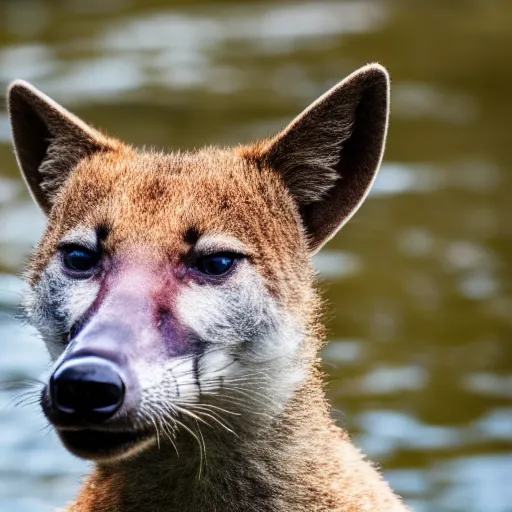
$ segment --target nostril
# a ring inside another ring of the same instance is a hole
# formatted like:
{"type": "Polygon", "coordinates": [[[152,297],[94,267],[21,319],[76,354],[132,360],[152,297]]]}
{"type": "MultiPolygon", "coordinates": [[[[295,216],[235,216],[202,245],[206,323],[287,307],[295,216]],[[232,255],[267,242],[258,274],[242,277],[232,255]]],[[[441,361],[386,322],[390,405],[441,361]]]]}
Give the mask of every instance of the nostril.
{"type": "Polygon", "coordinates": [[[89,356],[67,361],[56,370],[50,381],[50,395],[53,406],[62,414],[71,415],[77,415],[88,420],[99,421],[107,419],[112,416],[122,405],[125,393],[124,383],[114,364],[98,357],[89,356]]]}
{"type": "Polygon", "coordinates": [[[91,410],[102,411],[118,405],[122,398],[123,393],[121,385],[103,382],[79,381],[64,378],[53,382],[52,397],[56,406],[63,410],[68,411],[72,413],[78,410],[91,410]]]}
{"type": "Polygon", "coordinates": [[[63,412],[71,413],[75,412],[76,405],[79,400],[76,391],[76,387],[68,381],[58,380],[52,380],[51,387],[51,394],[54,405],[63,412]]]}

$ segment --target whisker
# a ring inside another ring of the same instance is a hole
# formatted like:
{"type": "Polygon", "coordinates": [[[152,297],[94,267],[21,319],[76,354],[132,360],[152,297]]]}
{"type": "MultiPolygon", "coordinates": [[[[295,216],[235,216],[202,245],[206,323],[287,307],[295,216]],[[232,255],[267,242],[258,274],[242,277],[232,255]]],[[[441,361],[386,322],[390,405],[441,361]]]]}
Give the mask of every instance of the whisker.
{"type": "Polygon", "coordinates": [[[159,452],[160,450],[160,437],[156,422],[155,422],[154,418],[151,418],[152,423],[153,422],[155,429],[157,440],[157,444],[159,452]]]}
{"type": "MultiPolygon", "coordinates": [[[[277,407],[278,404],[270,398],[260,393],[252,393],[252,394],[245,390],[239,388],[233,387],[225,387],[222,389],[229,391],[237,393],[245,397],[254,403],[260,404],[265,407],[273,406],[277,407]],[[255,398],[254,394],[255,394],[263,399],[255,398]]],[[[202,393],[209,396],[220,397],[223,395],[217,393],[207,392],[202,393]]]]}
{"type": "Polygon", "coordinates": [[[202,468],[204,462],[203,447],[198,437],[187,425],[176,418],[173,418],[174,421],[188,432],[197,441],[200,451],[200,462],[198,475],[198,479],[200,479],[201,478],[202,468]]]}
{"type": "Polygon", "coordinates": [[[170,426],[166,424],[159,418],[159,422],[163,431],[167,434],[167,438],[173,446],[176,452],[178,459],[179,457],[179,452],[176,444],[174,440],[174,436],[172,431],[170,430],[170,426]]]}
{"type": "Polygon", "coordinates": [[[195,411],[199,411],[202,415],[210,418],[217,423],[227,431],[235,435],[237,435],[234,431],[232,425],[216,411],[219,410],[235,416],[241,416],[241,414],[226,410],[218,407],[212,406],[209,404],[194,404],[190,403],[186,406],[195,411]]]}
{"type": "MultiPolygon", "coordinates": [[[[205,473],[207,470],[207,462],[206,445],[200,426],[198,422],[199,421],[196,421],[196,425],[202,442],[203,447],[204,459],[204,467],[205,473]]],[[[202,478],[201,477],[201,474],[199,474],[198,479],[202,478]]]]}
{"type": "MultiPolygon", "coordinates": [[[[7,403],[7,407],[22,407],[31,406],[36,404],[40,402],[41,397],[40,396],[41,391],[40,387],[37,388],[32,385],[32,389],[23,389],[20,393],[16,393],[7,403]]],[[[11,389],[15,389],[14,387],[11,389]]]]}
{"type": "Polygon", "coordinates": [[[202,403],[196,404],[198,403],[187,403],[185,402],[187,406],[194,408],[201,409],[205,408],[218,410],[218,411],[235,416],[241,416],[241,413],[234,412],[220,407],[212,404],[202,403]]]}
{"type": "Polygon", "coordinates": [[[273,399],[266,395],[262,393],[255,391],[251,389],[250,391],[236,387],[230,386],[226,386],[223,388],[232,391],[238,392],[251,399],[254,400],[254,396],[252,395],[255,395],[259,397],[264,400],[268,401],[271,405],[277,406],[278,405],[273,399]]]}
{"type": "Polygon", "coordinates": [[[29,378],[16,380],[0,382],[0,391],[4,391],[8,392],[13,391],[19,391],[40,390],[45,384],[42,380],[29,378]]]}
{"type": "MultiPolygon", "coordinates": [[[[222,401],[227,402],[230,404],[235,404],[241,409],[249,414],[254,415],[265,417],[269,419],[273,419],[273,416],[263,411],[254,410],[254,406],[251,407],[249,401],[243,399],[243,398],[230,395],[218,395],[215,393],[202,393],[205,395],[214,397],[216,401],[222,401]]],[[[261,405],[265,406],[267,405],[262,403],[261,405]]],[[[253,401],[254,402],[259,403],[259,401],[253,401]]]]}
{"type": "Polygon", "coordinates": [[[211,412],[210,413],[206,412],[202,412],[202,415],[210,418],[217,423],[227,431],[234,435],[238,437],[234,430],[226,425],[211,412]]]}
{"type": "Polygon", "coordinates": [[[49,423],[44,424],[46,425],[41,426],[38,430],[38,432],[43,433],[44,436],[46,437],[52,432],[53,428],[51,424],[49,423]]]}

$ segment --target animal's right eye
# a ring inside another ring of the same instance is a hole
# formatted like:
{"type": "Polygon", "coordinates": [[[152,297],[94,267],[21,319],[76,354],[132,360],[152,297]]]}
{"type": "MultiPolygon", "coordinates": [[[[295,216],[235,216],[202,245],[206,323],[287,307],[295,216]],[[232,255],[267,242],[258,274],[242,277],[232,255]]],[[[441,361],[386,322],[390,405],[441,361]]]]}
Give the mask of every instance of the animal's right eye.
{"type": "Polygon", "coordinates": [[[66,270],[76,277],[89,277],[91,273],[98,265],[100,260],[100,253],[80,246],[73,245],[71,246],[66,246],[61,248],[62,262],[66,270]]]}

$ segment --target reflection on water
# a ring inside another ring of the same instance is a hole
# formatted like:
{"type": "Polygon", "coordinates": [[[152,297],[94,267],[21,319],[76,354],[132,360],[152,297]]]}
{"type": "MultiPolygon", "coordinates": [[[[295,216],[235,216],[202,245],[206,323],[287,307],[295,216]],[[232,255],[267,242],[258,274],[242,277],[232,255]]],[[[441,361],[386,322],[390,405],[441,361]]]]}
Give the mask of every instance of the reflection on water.
{"type": "MultiPolygon", "coordinates": [[[[310,2],[189,2],[164,0],[28,1],[6,0],[0,4],[0,83],[16,78],[28,79],[91,122],[135,144],[188,148],[210,143],[236,143],[273,133],[319,94],[361,64],[376,59],[390,68],[393,80],[393,115],[386,161],[366,205],[336,239],[314,259],[332,307],[329,317],[330,344],[325,349],[330,394],[338,421],[353,430],[358,444],[381,464],[393,485],[417,511],[511,512],[512,508],[512,424],[511,275],[512,239],[510,195],[512,191],[509,85],[512,79],[507,65],[512,56],[512,4],[506,0],[463,2],[388,0],[310,2]]],[[[4,111],[0,112],[0,340],[0,380],[40,377],[49,363],[36,334],[15,319],[22,283],[17,275],[30,248],[44,227],[44,220],[22,187],[10,146],[8,121],[4,111]]],[[[86,464],[68,455],[45,425],[36,405],[14,407],[12,393],[0,393],[0,511],[38,511],[61,505],[74,494],[86,464]]]]}

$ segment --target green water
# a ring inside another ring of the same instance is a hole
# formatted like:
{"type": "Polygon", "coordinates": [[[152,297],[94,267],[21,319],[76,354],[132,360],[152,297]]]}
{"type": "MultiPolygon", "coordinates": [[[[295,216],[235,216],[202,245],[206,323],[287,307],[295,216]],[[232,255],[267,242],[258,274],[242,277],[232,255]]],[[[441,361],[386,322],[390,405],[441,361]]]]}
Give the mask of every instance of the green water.
{"type": "MultiPolygon", "coordinates": [[[[68,1],[5,0],[0,3],[0,86],[24,77],[93,124],[132,143],[167,148],[189,148],[212,143],[238,143],[271,134],[324,91],[361,64],[376,60],[387,66],[392,74],[392,119],[385,162],[372,194],[363,208],[317,259],[331,306],[329,328],[331,343],[324,353],[336,417],[353,431],[357,443],[384,468],[386,476],[417,512],[512,512],[512,299],[511,294],[512,218],[512,2],[505,0],[390,0],[287,3],[138,0],[68,1]]],[[[11,147],[8,122],[4,109],[0,113],[0,380],[40,376],[48,366],[47,355],[34,333],[13,318],[21,286],[15,275],[45,223],[21,185],[11,147]]],[[[16,408],[6,393],[0,394],[0,512],[49,510],[73,496],[86,465],[67,454],[44,425],[37,407],[16,408]]]]}

